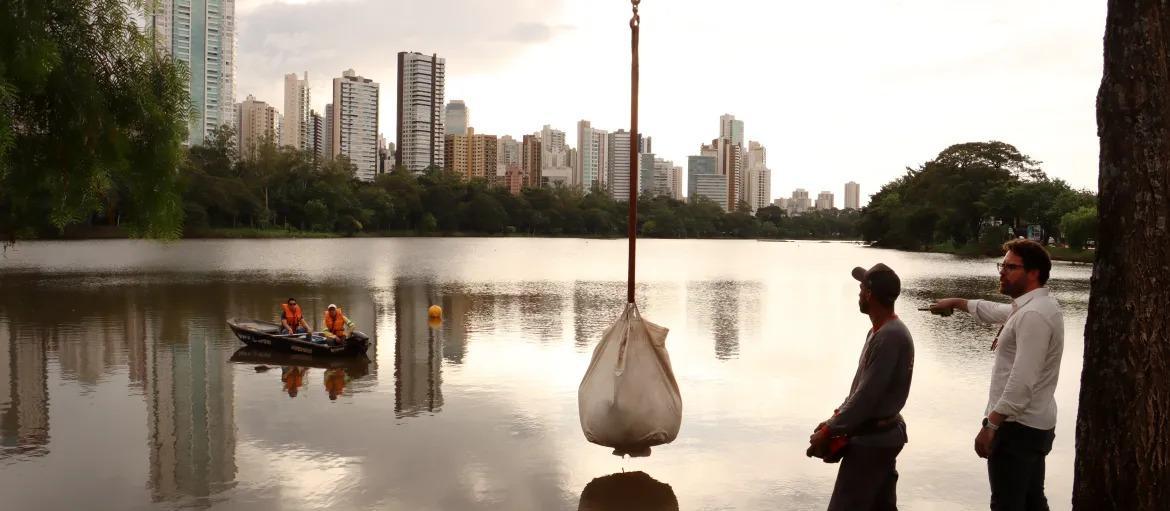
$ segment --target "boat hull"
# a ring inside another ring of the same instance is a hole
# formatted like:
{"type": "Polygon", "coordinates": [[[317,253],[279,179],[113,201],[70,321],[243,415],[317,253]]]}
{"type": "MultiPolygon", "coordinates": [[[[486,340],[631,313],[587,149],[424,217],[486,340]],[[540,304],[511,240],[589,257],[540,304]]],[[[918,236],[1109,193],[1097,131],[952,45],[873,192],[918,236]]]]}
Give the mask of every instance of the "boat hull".
{"type": "Polygon", "coordinates": [[[353,331],[343,346],[337,346],[316,343],[305,339],[306,334],[288,335],[278,335],[280,326],[274,323],[252,320],[237,320],[233,319],[228,321],[229,328],[240,341],[252,348],[271,350],[276,352],[302,354],[318,357],[346,357],[366,354],[370,345],[370,338],[362,332],[353,331]]]}

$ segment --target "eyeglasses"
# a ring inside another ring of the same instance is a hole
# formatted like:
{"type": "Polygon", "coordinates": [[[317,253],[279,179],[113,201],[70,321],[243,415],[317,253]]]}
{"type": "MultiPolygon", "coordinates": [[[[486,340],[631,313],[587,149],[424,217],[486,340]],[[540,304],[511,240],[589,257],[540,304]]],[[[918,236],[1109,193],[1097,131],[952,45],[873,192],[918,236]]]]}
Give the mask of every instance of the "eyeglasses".
{"type": "Polygon", "coordinates": [[[1022,269],[1025,267],[1023,265],[1011,263],[996,263],[997,271],[1002,274],[1002,273],[1009,272],[1013,271],[1017,269],[1022,269]]]}

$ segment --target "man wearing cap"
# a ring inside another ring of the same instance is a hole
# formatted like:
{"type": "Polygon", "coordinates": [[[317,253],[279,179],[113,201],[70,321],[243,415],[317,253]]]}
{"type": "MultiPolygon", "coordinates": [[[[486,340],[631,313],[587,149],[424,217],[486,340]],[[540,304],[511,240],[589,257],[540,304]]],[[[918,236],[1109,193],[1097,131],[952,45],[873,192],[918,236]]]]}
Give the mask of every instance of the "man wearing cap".
{"type": "Polygon", "coordinates": [[[352,329],[353,324],[345,314],[334,304],[329,304],[324,318],[325,326],[325,336],[331,340],[338,344],[344,343],[348,335],[347,330],[352,329]]]}
{"type": "Polygon", "coordinates": [[[859,267],[853,270],[852,276],[860,282],[859,305],[860,312],[869,316],[872,326],[867,335],[848,397],[829,419],[818,425],[810,439],[810,446],[806,454],[831,462],[842,459],[828,510],[835,511],[897,510],[896,485],[897,481],[896,458],[907,441],[906,427],[900,413],[907,400],[913,372],[914,348],[911,333],[895,313],[895,302],[900,292],[900,279],[892,269],[880,263],[867,270],[859,267]]]}
{"type": "Polygon", "coordinates": [[[996,352],[987,404],[981,428],[974,441],[975,453],[986,460],[991,491],[990,506],[992,510],[1048,510],[1044,489],[1045,459],[1053,446],[1057,409],[1054,393],[1058,379],[1064,344],[1063,316],[1059,305],[1045,286],[1051,270],[1051,260],[1044,246],[1029,240],[1013,240],[1004,245],[1006,254],[998,267],[1000,292],[1012,298],[1011,304],[956,298],[941,299],[930,307],[933,312],[963,309],[979,322],[1002,325],[989,349],[996,352]]]}

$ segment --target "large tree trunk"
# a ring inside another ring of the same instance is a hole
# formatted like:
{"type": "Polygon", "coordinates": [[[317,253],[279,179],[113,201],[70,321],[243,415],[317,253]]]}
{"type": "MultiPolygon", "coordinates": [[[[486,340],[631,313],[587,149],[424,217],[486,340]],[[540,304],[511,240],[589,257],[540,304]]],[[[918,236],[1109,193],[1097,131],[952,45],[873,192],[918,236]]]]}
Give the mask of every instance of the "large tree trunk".
{"type": "Polygon", "coordinates": [[[1109,0],[1104,45],[1104,74],[1098,97],[1100,151],[1098,252],[1092,280],[1076,438],[1076,465],[1073,504],[1075,510],[1164,510],[1170,508],[1170,224],[1170,4],[1163,0],[1109,0]]]}

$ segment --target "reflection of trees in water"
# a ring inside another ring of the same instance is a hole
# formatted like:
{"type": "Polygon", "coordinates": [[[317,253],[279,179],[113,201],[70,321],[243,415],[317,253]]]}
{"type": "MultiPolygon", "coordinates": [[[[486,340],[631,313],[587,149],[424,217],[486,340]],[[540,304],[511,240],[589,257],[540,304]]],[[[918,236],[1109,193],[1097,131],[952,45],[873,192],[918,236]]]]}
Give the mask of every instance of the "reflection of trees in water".
{"type": "Polygon", "coordinates": [[[687,283],[687,305],[688,315],[693,315],[703,328],[708,328],[714,341],[715,357],[721,361],[738,358],[741,329],[745,328],[741,321],[746,325],[748,335],[753,335],[758,328],[761,304],[759,297],[762,285],[757,282],[731,281],[696,281],[687,283]]]}
{"type": "Polygon", "coordinates": [[[583,511],[678,511],[679,504],[671,486],[655,480],[642,471],[617,473],[597,478],[591,481],[582,492],[578,510],[583,511]]]}

